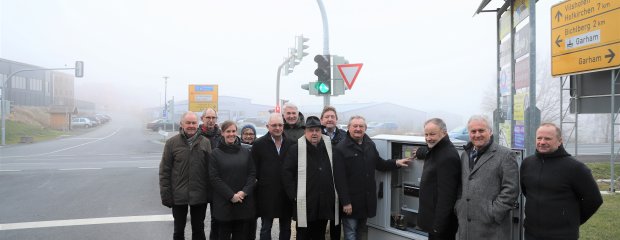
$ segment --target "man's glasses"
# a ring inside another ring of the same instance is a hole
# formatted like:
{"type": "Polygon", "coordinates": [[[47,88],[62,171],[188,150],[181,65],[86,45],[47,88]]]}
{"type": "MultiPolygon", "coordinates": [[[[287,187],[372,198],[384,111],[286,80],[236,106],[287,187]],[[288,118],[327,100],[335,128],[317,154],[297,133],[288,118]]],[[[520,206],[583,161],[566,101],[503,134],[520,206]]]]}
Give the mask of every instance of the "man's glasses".
{"type": "Polygon", "coordinates": [[[282,124],[270,124],[269,126],[273,128],[277,128],[285,126],[282,124]]]}
{"type": "Polygon", "coordinates": [[[244,136],[253,136],[256,134],[252,133],[243,133],[244,136]]]}
{"type": "Polygon", "coordinates": [[[217,119],[217,117],[213,117],[207,116],[203,118],[207,119],[217,119]]]}

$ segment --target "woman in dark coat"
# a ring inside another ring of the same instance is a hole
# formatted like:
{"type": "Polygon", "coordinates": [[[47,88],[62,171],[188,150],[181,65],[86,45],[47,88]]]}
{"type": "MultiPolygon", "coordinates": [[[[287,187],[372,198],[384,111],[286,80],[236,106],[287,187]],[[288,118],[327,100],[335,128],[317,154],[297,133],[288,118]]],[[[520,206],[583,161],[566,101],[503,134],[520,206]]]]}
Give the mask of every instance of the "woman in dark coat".
{"type": "Polygon", "coordinates": [[[227,121],[222,124],[222,137],[218,146],[212,153],[212,162],[209,166],[210,180],[214,190],[213,205],[213,214],[219,225],[219,239],[223,240],[236,239],[247,239],[251,222],[255,220],[255,206],[253,193],[253,189],[256,183],[255,168],[249,149],[241,146],[241,142],[237,134],[237,127],[233,121],[227,121]]]}

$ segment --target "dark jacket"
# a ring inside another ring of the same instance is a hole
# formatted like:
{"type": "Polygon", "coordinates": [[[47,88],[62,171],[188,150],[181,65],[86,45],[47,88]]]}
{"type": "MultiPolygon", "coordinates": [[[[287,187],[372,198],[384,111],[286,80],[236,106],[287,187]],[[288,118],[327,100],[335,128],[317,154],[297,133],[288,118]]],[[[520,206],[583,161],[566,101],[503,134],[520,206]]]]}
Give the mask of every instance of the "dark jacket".
{"type": "Polygon", "coordinates": [[[159,181],[162,204],[166,206],[179,205],[191,205],[207,203],[211,198],[211,187],[209,181],[208,167],[210,160],[211,147],[208,140],[202,136],[197,134],[192,138],[193,142],[189,145],[188,140],[181,129],[180,133],[172,137],[166,141],[162,157],[159,168],[159,181]]]}
{"type": "Polygon", "coordinates": [[[525,231],[540,239],[579,239],[579,226],[587,221],[597,210],[603,202],[599,189],[590,171],[585,164],[578,161],[565,151],[564,147],[560,146],[555,152],[546,154],[537,152],[533,155],[526,158],[521,165],[521,189],[526,198],[525,207],[525,231]]]}
{"type": "Polygon", "coordinates": [[[365,134],[361,145],[356,143],[347,132],[347,137],[337,145],[334,151],[334,175],[341,206],[352,204],[352,214],[348,215],[342,214],[343,218],[368,218],[376,216],[377,194],[377,185],[375,182],[375,170],[384,171],[398,169],[395,160],[385,160],[380,157],[374,142],[365,134]]]}
{"type": "Polygon", "coordinates": [[[299,116],[297,121],[296,123],[291,125],[291,124],[286,123],[286,120],[284,123],[284,134],[290,139],[295,142],[301,137],[304,136],[304,131],[303,126],[304,128],[305,122],[304,115],[300,112],[299,111],[299,116]]]}
{"type": "Polygon", "coordinates": [[[292,214],[292,205],[285,193],[282,182],[282,169],[284,158],[293,142],[288,139],[283,134],[283,141],[279,154],[269,132],[263,136],[257,139],[252,146],[252,154],[256,169],[257,186],[255,191],[257,196],[257,207],[258,211],[257,216],[271,218],[290,218],[292,214]]]}
{"type": "MultiPolygon", "coordinates": [[[[332,137],[330,137],[332,145],[335,146],[341,141],[345,139],[347,135],[347,132],[344,130],[340,129],[337,127],[336,127],[334,136],[332,137]]],[[[324,135],[330,136],[327,134],[325,127],[322,131],[324,135]]]]}
{"type": "Polygon", "coordinates": [[[218,125],[216,124],[214,128],[215,129],[208,130],[204,124],[200,124],[199,127],[200,133],[208,139],[211,145],[211,149],[215,149],[218,145],[219,144],[222,137],[221,135],[221,131],[218,125]]]}
{"type": "Polygon", "coordinates": [[[256,182],[255,173],[255,169],[249,149],[241,146],[239,137],[234,144],[226,144],[223,137],[217,148],[213,151],[212,156],[213,160],[209,168],[210,180],[214,190],[213,203],[213,216],[220,221],[228,221],[244,219],[253,219],[255,216],[255,197],[252,193],[256,182]],[[235,193],[242,191],[247,194],[241,203],[233,203],[230,201],[235,193]]]}
{"type": "MultiPolygon", "coordinates": [[[[306,147],[307,160],[306,163],[306,199],[307,221],[324,220],[334,220],[334,216],[335,192],[331,165],[325,144],[322,139],[316,148],[308,141],[306,147]]],[[[291,201],[296,200],[298,183],[298,143],[290,148],[284,162],[284,169],[282,177],[286,193],[291,201]]]]}
{"type": "Polygon", "coordinates": [[[454,206],[457,198],[457,194],[461,179],[461,161],[457,150],[446,135],[434,147],[430,149],[426,155],[420,185],[419,214],[417,219],[418,225],[424,231],[437,234],[443,236],[455,236],[458,226],[458,221],[454,211],[454,206]]]}

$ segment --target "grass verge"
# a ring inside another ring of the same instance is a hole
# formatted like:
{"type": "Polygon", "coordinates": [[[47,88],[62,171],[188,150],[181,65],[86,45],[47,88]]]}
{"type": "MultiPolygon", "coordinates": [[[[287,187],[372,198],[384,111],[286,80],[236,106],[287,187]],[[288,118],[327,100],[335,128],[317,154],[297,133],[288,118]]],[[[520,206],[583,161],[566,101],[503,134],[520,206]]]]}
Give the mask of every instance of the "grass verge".
{"type": "Polygon", "coordinates": [[[22,136],[28,136],[33,137],[34,142],[42,141],[52,139],[64,134],[63,132],[54,130],[47,129],[19,122],[11,121],[6,120],[6,144],[15,144],[20,142],[22,136]]]}
{"type": "Polygon", "coordinates": [[[597,240],[620,239],[620,227],[618,227],[618,219],[620,219],[620,194],[608,194],[603,196],[603,205],[598,210],[585,224],[580,227],[580,239],[585,240],[597,240]]]}

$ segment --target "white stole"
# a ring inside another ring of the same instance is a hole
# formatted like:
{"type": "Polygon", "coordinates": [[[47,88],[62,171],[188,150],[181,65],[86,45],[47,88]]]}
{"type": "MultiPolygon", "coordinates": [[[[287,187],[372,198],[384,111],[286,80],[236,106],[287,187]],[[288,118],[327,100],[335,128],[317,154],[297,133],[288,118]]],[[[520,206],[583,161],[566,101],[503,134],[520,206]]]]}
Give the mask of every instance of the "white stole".
{"type": "MultiPolygon", "coordinates": [[[[304,135],[298,139],[298,163],[297,178],[298,182],[297,193],[297,203],[296,207],[297,211],[297,223],[298,227],[307,227],[307,202],[306,195],[307,191],[306,187],[307,179],[307,152],[306,139],[304,135]]],[[[325,144],[327,151],[331,167],[332,173],[331,171],[332,181],[335,183],[333,176],[332,144],[330,139],[327,135],[322,135],[322,138],[325,144]]],[[[335,223],[339,222],[339,207],[338,194],[334,185],[335,201],[335,223]]]]}

